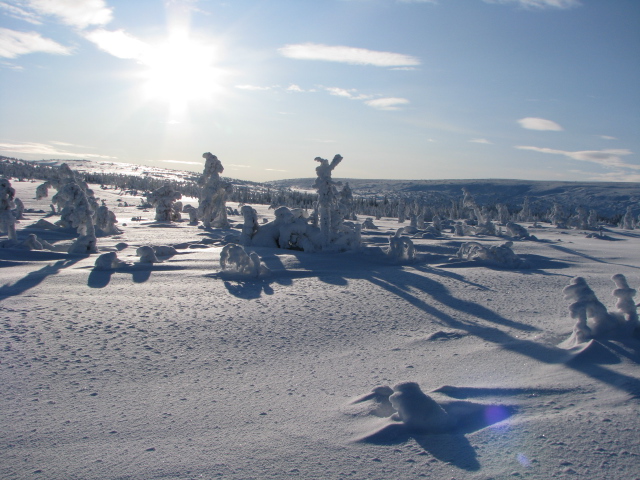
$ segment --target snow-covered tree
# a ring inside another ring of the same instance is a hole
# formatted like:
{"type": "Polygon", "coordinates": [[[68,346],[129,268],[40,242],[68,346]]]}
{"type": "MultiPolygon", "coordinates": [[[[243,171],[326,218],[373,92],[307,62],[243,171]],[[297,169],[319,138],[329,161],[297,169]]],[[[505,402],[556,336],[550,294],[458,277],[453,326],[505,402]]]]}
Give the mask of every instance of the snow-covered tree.
{"type": "Polygon", "coordinates": [[[0,178],[0,232],[6,233],[10,242],[14,242],[17,241],[17,236],[15,226],[16,219],[12,211],[15,207],[15,190],[8,179],[0,178]]]}
{"type": "Polygon", "coordinates": [[[510,216],[508,208],[505,204],[498,204],[497,206],[498,216],[498,220],[501,225],[505,225],[509,222],[510,216]]]}
{"type": "Polygon", "coordinates": [[[635,289],[630,288],[624,275],[620,274],[612,275],[612,279],[616,285],[616,289],[613,290],[612,295],[617,298],[616,306],[617,312],[622,318],[628,332],[637,333],[640,327],[640,323],[636,304],[633,298],[637,293],[635,289]]]}
{"type": "Polygon", "coordinates": [[[598,216],[596,210],[592,209],[591,208],[587,221],[588,227],[591,229],[596,229],[598,226],[598,216]]]}
{"type": "Polygon", "coordinates": [[[415,247],[411,239],[402,235],[404,228],[399,228],[394,235],[389,235],[389,245],[386,252],[387,256],[396,261],[412,261],[416,259],[415,247]]]}
{"type": "Polygon", "coordinates": [[[635,227],[635,223],[631,205],[629,205],[626,210],[626,212],[622,220],[621,224],[621,228],[628,230],[633,230],[635,227]]]}
{"type": "Polygon", "coordinates": [[[232,188],[231,184],[222,180],[220,174],[225,170],[219,159],[208,151],[202,155],[205,160],[205,165],[201,181],[203,188],[199,200],[198,215],[202,221],[205,228],[229,228],[229,223],[227,217],[226,199],[228,194],[232,192],[232,188]]]}
{"type": "Polygon", "coordinates": [[[259,229],[258,217],[255,209],[248,205],[243,205],[241,208],[241,213],[243,217],[244,221],[242,228],[240,239],[240,243],[243,245],[250,245],[253,237],[259,229]]]}
{"type": "Polygon", "coordinates": [[[522,209],[518,215],[518,219],[519,221],[528,222],[533,221],[532,215],[531,212],[530,199],[527,195],[526,197],[525,195],[522,209]]]}
{"type": "Polygon", "coordinates": [[[569,305],[570,317],[576,321],[573,332],[574,343],[582,343],[598,335],[611,329],[616,323],[608,313],[606,308],[598,299],[583,277],[574,277],[570,282],[570,284],[563,289],[564,299],[573,302],[569,305]],[[588,326],[590,322],[593,326],[588,326]]]}
{"type": "Polygon", "coordinates": [[[116,235],[122,233],[116,226],[118,222],[116,218],[115,213],[109,210],[105,205],[101,205],[97,210],[95,218],[95,226],[98,231],[103,235],[116,235]]]}
{"type": "Polygon", "coordinates": [[[172,186],[167,184],[146,195],[146,198],[149,203],[156,208],[156,212],[155,221],[176,221],[181,218],[176,218],[176,212],[173,204],[182,198],[182,194],[174,190],[172,186]]]}
{"type": "Polygon", "coordinates": [[[24,218],[24,212],[25,208],[24,204],[19,198],[15,197],[14,201],[15,205],[15,210],[14,208],[13,212],[14,215],[17,220],[23,220],[24,218]]]}

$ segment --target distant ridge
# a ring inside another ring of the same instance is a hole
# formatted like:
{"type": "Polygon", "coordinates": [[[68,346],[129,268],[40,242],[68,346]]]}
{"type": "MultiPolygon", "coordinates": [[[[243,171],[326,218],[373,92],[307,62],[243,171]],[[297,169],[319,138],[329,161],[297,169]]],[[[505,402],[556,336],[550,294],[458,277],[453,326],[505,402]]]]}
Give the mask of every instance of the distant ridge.
{"type": "MultiPolygon", "coordinates": [[[[596,182],[501,179],[456,179],[434,180],[399,180],[335,178],[344,184],[348,182],[355,195],[373,195],[395,197],[418,197],[422,196],[454,199],[462,197],[462,187],[466,188],[474,197],[478,204],[490,206],[500,202],[514,208],[521,206],[526,196],[530,197],[530,201],[539,208],[550,208],[555,201],[568,206],[582,206],[595,209],[600,215],[611,216],[624,214],[628,205],[632,206],[636,215],[640,213],[640,183],[630,182],[596,182]]],[[[316,178],[299,178],[265,182],[272,187],[311,190],[316,178]]]]}

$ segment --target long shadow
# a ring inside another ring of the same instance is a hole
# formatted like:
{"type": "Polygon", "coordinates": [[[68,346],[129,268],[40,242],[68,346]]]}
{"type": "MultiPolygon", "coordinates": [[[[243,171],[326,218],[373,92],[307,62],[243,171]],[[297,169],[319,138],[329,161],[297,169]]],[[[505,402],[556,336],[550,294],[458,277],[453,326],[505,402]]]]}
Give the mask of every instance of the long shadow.
{"type": "Polygon", "coordinates": [[[82,256],[81,257],[69,258],[64,260],[60,260],[53,264],[47,265],[36,271],[29,272],[26,276],[12,284],[7,284],[0,287],[0,301],[12,296],[20,295],[28,290],[37,286],[49,276],[57,274],[63,269],[71,266],[86,257],[82,256]]]}
{"type": "Polygon", "coordinates": [[[120,267],[112,270],[100,270],[92,269],[88,277],[87,286],[98,289],[107,287],[114,273],[125,273],[130,274],[134,283],[143,283],[149,280],[152,272],[165,271],[173,271],[184,270],[187,268],[173,265],[155,264],[134,264],[120,267]]]}
{"type": "Polygon", "coordinates": [[[550,247],[560,251],[590,260],[595,262],[607,264],[612,265],[617,265],[629,268],[640,269],[640,267],[612,262],[606,261],[577,251],[569,248],[558,245],[549,245],[550,247]]]}

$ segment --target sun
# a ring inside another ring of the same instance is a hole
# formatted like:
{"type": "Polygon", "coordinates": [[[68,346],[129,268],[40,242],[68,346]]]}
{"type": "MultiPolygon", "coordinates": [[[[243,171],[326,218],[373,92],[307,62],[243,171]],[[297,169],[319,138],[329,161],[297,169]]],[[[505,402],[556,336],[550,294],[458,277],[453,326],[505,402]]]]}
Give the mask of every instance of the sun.
{"type": "Polygon", "coordinates": [[[213,100],[214,95],[220,90],[219,82],[221,74],[220,70],[215,67],[216,57],[216,50],[215,46],[190,39],[187,34],[174,34],[164,42],[150,49],[142,63],[148,68],[143,75],[145,79],[143,90],[146,99],[165,102],[173,107],[178,109],[183,108],[190,102],[209,100],[213,100]]]}

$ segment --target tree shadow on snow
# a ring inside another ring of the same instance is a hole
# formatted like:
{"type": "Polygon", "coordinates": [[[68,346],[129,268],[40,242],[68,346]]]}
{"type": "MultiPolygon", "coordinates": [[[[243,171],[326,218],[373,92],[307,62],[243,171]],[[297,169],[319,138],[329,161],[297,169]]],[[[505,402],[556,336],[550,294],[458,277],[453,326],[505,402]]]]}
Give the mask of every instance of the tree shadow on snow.
{"type": "Polygon", "coordinates": [[[611,262],[594,257],[577,251],[569,248],[558,245],[550,245],[550,247],[563,252],[583,258],[596,262],[601,263],[612,265],[616,265],[625,267],[629,268],[640,269],[640,267],[629,265],[611,262]]]}
{"type": "Polygon", "coordinates": [[[53,264],[47,265],[38,270],[30,272],[24,277],[12,284],[6,284],[0,287],[0,301],[8,297],[21,295],[28,290],[37,286],[48,277],[58,273],[63,269],[71,266],[86,257],[84,256],[78,256],[71,258],[65,254],[66,259],[57,261],[53,264]]]}
{"type": "Polygon", "coordinates": [[[87,283],[88,287],[97,289],[104,288],[109,284],[114,273],[123,273],[130,274],[134,283],[143,283],[149,280],[152,272],[185,270],[186,267],[157,263],[155,264],[142,264],[124,265],[111,270],[100,270],[93,268],[89,275],[87,283]]]}

